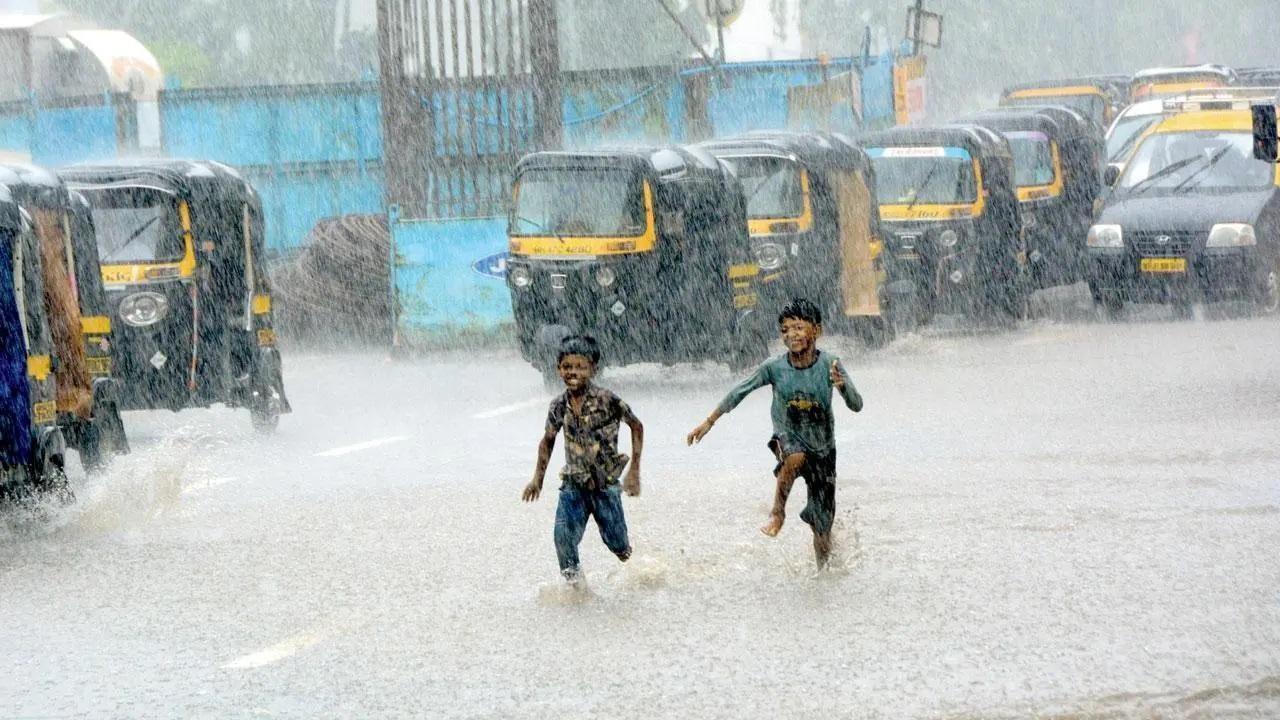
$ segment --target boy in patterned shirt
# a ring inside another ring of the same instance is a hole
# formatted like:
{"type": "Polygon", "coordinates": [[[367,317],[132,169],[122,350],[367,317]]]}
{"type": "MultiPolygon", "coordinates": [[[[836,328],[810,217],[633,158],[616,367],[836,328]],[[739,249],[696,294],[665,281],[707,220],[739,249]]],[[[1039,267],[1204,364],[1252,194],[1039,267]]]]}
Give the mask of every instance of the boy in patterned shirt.
{"type": "Polygon", "coordinates": [[[538,498],[558,433],[563,430],[566,440],[566,464],[560,474],[561,484],[554,531],[554,541],[561,573],[570,583],[577,584],[581,578],[578,550],[588,519],[594,516],[604,544],[622,561],[626,562],[632,553],[621,501],[619,482],[629,458],[618,453],[617,438],[620,423],[625,422],[631,429],[632,459],[620,489],[630,496],[639,496],[643,425],[626,403],[611,392],[592,383],[600,358],[597,342],[589,336],[569,336],[562,342],[558,358],[558,371],[567,391],[552,401],[547,419],[544,436],[539,445],[534,477],[522,493],[523,500],[530,503],[538,498]]]}
{"type": "Polygon", "coordinates": [[[731,411],[752,391],[770,384],[773,392],[771,411],[773,434],[768,446],[777,459],[775,497],[769,519],[760,531],[771,537],[777,536],[783,525],[785,505],[795,478],[805,478],[808,498],[800,518],[811,526],[816,561],[819,568],[826,568],[831,548],[831,533],[835,509],[835,450],[832,394],[837,391],[850,411],[859,412],[864,403],[837,357],[817,349],[816,343],[823,333],[821,311],[808,300],[795,299],[782,310],[778,319],[780,335],[789,352],[767,361],[732,390],[704,422],[692,431],[687,438],[689,446],[699,442],[721,416],[731,411]]]}

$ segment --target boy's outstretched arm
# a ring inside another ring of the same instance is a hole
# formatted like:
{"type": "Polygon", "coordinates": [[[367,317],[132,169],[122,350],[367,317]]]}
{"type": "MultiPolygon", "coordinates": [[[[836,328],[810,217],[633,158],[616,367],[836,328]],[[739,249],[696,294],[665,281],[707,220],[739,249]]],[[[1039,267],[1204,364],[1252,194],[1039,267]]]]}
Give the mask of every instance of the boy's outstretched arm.
{"type": "Polygon", "coordinates": [[[831,380],[834,387],[839,391],[847,406],[854,412],[860,412],[863,407],[863,399],[857,391],[851,378],[841,363],[837,360],[831,365],[831,380]]]}
{"type": "Polygon", "coordinates": [[[640,492],[640,472],[641,458],[643,446],[644,430],[642,422],[632,414],[628,413],[624,418],[631,431],[632,459],[626,476],[623,483],[623,490],[629,496],[638,496],[640,492]]]}
{"type": "Polygon", "coordinates": [[[548,428],[539,444],[537,462],[533,478],[523,491],[522,498],[524,502],[531,502],[537,499],[540,495],[545,475],[555,444],[558,431],[548,428]]]}
{"type": "Polygon", "coordinates": [[[754,373],[735,386],[716,408],[712,412],[705,421],[687,435],[687,444],[691,446],[700,441],[711,429],[720,417],[734,409],[747,396],[755,390],[769,384],[769,380],[766,365],[761,365],[754,373]]]}

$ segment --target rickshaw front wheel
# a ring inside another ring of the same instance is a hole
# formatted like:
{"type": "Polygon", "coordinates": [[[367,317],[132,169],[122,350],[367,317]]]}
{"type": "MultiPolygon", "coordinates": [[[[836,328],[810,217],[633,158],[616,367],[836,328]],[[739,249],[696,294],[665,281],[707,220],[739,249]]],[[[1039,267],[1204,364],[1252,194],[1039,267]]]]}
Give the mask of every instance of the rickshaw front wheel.
{"type": "Polygon", "coordinates": [[[283,407],[283,402],[279,390],[273,385],[264,390],[256,391],[254,400],[250,408],[252,426],[258,433],[267,434],[274,433],[278,426],[283,407]]]}
{"type": "Polygon", "coordinates": [[[94,417],[85,429],[80,450],[81,462],[87,472],[94,473],[101,471],[116,455],[129,453],[128,445],[123,424],[117,408],[114,404],[104,404],[95,408],[94,417]]]}
{"type": "Polygon", "coordinates": [[[66,474],[63,460],[58,457],[50,457],[45,459],[38,471],[35,490],[42,496],[52,499],[57,505],[64,506],[70,505],[75,501],[75,497],[66,474]]]}

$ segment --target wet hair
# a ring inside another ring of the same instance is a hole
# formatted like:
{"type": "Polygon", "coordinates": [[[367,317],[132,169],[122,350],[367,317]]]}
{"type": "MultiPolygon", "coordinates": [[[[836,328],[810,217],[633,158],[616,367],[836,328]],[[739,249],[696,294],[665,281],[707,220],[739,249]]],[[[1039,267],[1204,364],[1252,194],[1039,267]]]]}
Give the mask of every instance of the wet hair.
{"type": "Polygon", "coordinates": [[[566,337],[561,341],[557,360],[557,364],[570,355],[580,355],[586,357],[594,365],[598,365],[601,355],[597,341],[593,337],[586,335],[571,335],[566,337]]]}
{"type": "Polygon", "coordinates": [[[817,326],[822,325],[822,317],[820,309],[814,304],[805,298],[795,298],[784,307],[778,316],[778,324],[781,326],[785,320],[790,319],[805,320],[817,326]]]}

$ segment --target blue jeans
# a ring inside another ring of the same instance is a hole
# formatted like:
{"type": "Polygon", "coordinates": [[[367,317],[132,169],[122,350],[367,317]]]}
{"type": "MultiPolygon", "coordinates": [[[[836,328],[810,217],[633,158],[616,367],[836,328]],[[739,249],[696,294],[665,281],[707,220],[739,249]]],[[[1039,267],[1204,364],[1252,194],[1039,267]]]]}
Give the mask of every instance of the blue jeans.
{"type": "Polygon", "coordinates": [[[588,519],[594,515],[603,543],[624,562],[630,555],[631,551],[622,504],[620,487],[616,484],[597,490],[591,490],[567,484],[560,489],[554,532],[554,541],[561,571],[577,571],[579,567],[578,546],[585,532],[588,519]]]}

